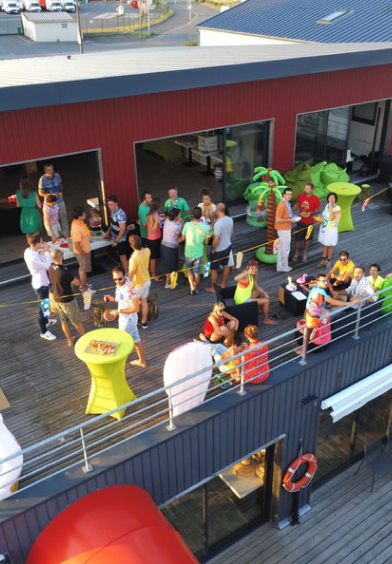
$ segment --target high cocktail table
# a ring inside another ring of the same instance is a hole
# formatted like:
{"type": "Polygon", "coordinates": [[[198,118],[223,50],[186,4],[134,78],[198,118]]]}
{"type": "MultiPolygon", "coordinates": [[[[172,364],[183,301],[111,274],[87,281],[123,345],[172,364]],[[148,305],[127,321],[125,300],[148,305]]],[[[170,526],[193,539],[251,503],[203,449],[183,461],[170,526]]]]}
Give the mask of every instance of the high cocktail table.
{"type": "MultiPolygon", "coordinates": [[[[75,353],[77,357],[87,364],[91,377],[91,389],[85,414],[100,414],[105,413],[132,401],[137,397],[128,385],[125,376],[125,366],[127,358],[134,348],[134,340],[129,334],[118,329],[104,328],[91,331],[82,336],[75,345],[75,353]],[[109,341],[119,344],[113,355],[101,355],[86,351],[89,344],[92,340],[109,341]]],[[[123,409],[111,415],[115,418],[120,420],[127,410],[123,409]]]]}

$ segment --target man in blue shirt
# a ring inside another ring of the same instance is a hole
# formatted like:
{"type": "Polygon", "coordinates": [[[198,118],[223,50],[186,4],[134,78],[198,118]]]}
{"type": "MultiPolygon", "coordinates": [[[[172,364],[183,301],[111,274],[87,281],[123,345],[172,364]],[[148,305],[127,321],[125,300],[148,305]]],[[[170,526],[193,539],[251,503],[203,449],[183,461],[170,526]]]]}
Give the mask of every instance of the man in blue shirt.
{"type": "Polygon", "coordinates": [[[66,207],[63,198],[63,193],[62,180],[60,174],[54,171],[54,166],[48,163],[44,165],[44,173],[39,180],[38,187],[38,193],[46,202],[46,197],[51,194],[55,195],[57,198],[57,203],[59,206],[59,220],[61,227],[61,231],[65,238],[69,236],[69,228],[66,207]]]}

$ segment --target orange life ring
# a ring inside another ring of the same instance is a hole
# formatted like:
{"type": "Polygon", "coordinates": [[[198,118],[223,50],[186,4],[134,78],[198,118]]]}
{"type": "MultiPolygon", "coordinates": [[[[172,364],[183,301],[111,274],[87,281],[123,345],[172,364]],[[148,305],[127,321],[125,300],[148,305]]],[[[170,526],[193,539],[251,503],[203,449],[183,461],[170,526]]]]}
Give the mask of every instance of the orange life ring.
{"type": "Polygon", "coordinates": [[[296,492],[303,488],[307,487],[312,479],[317,469],[317,460],[316,456],[310,453],[308,453],[300,456],[293,461],[285,474],[283,481],[283,486],[287,491],[292,492],[296,492]],[[308,467],[307,471],[301,479],[293,483],[293,478],[298,468],[304,463],[308,463],[308,467]]]}

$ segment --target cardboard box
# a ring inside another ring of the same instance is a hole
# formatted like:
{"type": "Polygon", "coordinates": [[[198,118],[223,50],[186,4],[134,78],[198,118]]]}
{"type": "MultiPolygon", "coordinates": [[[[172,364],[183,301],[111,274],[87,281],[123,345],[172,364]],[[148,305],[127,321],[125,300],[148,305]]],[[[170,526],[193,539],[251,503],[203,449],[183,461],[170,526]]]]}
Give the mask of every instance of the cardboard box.
{"type": "Polygon", "coordinates": [[[217,151],[218,147],[218,141],[217,136],[213,136],[199,135],[198,138],[198,148],[199,150],[207,153],[217,151]]]}

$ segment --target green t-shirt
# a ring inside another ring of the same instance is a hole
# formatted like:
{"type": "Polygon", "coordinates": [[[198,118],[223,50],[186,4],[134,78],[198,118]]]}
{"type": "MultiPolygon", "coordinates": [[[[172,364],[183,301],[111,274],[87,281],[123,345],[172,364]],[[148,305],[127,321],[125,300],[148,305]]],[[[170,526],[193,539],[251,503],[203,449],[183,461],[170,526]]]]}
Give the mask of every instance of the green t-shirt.
{"type": "Polygon", "coordinates": [[[190,209],[185,199],[179,197],[174,201],[170,199],[170,198],[165,201],[164,207],[165,211],[169,211],[170,209],[177,208],[181,211],[180,216],[182,219],[186,219],[187,215],[187,213],[190,209]]]}
{"type": "Polygon", "coordinates": [[[199,258],[203,257],[204,253],[204,245],[207,238],[203,234],[208,235],[210,231],[210,227],[200,222],[194,223],[195,222],[190,222],[185,224],[183,230],[183,234],[185,237],[185,258],[199,258]]]}
{"type": "Polygon", "coordinates": [[[147,223],[147,216],[150,210],[150,207],[144,204],[140,204],[138,211],[138,216],[140,224],[140,234],[142,238],[147,238],[147,226],[143,226],[143,223],[147,223]]]}

